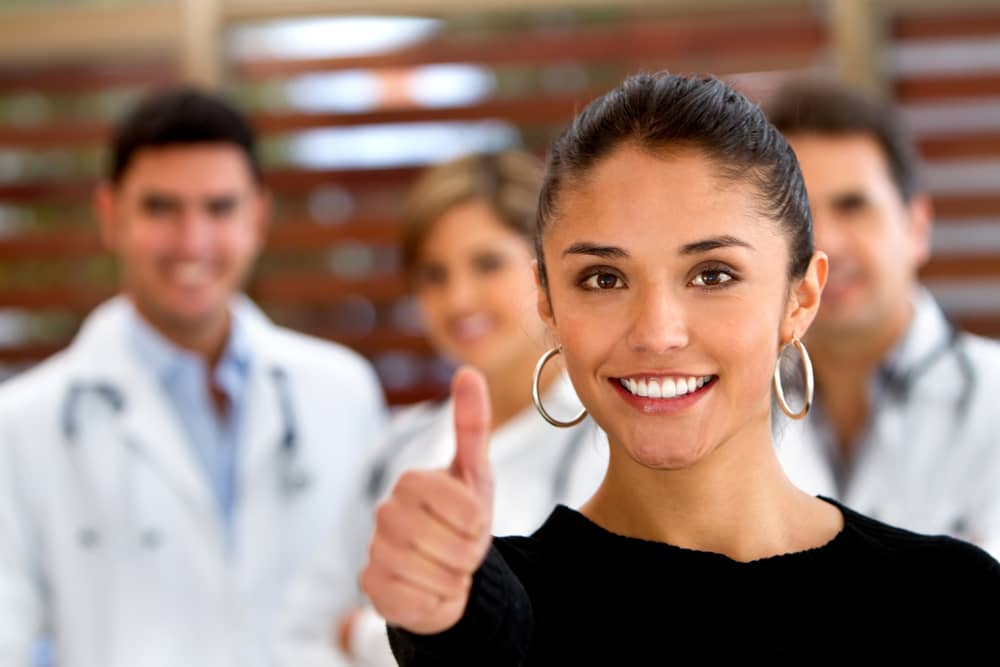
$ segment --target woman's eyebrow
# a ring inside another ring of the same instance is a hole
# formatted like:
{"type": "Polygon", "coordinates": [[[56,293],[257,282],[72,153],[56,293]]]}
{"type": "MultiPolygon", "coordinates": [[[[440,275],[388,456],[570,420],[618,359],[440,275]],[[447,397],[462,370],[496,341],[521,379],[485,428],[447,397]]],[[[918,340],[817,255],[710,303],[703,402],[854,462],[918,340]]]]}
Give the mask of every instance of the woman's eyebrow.
{"type": "Polygon", "coordinates": [[[578,242],[571,245],[563,251],[562,255],[565,256],[573,254],[590,255],[608,259],[623,259],[629,256],[628,252],[621,248],[614,246],[608,246],[585,242],[578,242]]]}
{"type": "Polygon", "coordinates": [[[683,245],[679,251],[679,255],[687,255],[698,254],[721,248],[736,246],[754,250],[753,246],[746,242],[738,238],[727,235],[716,236],[683,245]]]}

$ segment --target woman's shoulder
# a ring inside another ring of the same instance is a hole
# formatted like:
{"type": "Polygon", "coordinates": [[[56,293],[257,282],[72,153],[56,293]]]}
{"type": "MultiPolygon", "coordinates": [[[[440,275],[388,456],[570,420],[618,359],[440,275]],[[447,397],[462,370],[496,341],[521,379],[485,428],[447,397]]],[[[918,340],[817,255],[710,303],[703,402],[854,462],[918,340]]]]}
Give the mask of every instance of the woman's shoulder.
{"type": "Polygon", "coordinates": [[[1000,588],[1000,564],[985,550],[971,543],[944,535],[932,535],[915,532],[882,522],[838,503],[834,502],[842,511],[845,521],[845,530],[860,555],[880,556],[885,560],[907,568],[935,568],[939,573],[990,579],[1000,588]]]}

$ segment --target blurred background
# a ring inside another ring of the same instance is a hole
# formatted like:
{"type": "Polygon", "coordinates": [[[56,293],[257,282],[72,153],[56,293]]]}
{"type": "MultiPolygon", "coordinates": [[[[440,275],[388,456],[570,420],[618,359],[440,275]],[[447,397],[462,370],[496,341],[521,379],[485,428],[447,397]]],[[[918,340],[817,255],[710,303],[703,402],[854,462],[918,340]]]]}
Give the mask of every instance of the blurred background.
{"type": "Polygon", "coordinates": [[[250,112],[261,135],[266,177],[278,204],[269,244],[247,291],[277,322],[352,346],[375,362],[391,403],[407,403],[441,393],[451,368],[431,352],[400,275],[396,228],[401,196],[423,166],[470,151],[522,146],[540,154],[576,110],[635,70],[716,73],[759,100],[786,77],[815,71],[859,83],[894,101],[918,137],[937,211],[933,258],[922,277],[960,326],[990,336],[1000,336],[1000,1],[844,0],[639,0],[558,2],[543,0],[0,0],[0,378],[16,373],[66,345],[86,312],[115,291],[114,265],[101,250],[89,206],[90,191],[104,164],[102,149],[110,123],[145,89],[169,82],[192,81],[223,90],[250,112]]]}

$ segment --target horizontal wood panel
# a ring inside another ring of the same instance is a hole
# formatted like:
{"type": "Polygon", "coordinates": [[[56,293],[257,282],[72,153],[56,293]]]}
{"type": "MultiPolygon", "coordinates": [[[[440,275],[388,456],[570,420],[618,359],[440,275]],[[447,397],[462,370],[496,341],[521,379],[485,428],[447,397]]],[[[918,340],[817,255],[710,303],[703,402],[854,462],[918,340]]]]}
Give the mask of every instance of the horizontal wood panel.
{"type": "Polygon", "coordinates": [[[0,147],[9,148],[42,150],[51,149],[70,149],[103,144],[110,135],[110,124],[105,122],[87,121],[62,121],[35,125],[15,126],[0,126],[0,147]]]}
{"type": "MultiPolygon", "coordinates": [[[[585,104],[599,95],[599,91],[548,98],[535,96],[506,100],[494,100],[462,107],[392,109],[354,113],[315,113],[287,112],[250,115],[252,122],[261,135],[277,135],[319,129],[381,124],[398,124],[428,122],[477,121],[488,119],[500,119],[519,124],[556,123],[567,123],[585,104]]],[[[103,144],[111,132],[108,124],[63,122],[33,127],[0,127],[0,147],[25,149],[63,149],[84,144],[95,145],[103,144]]]]}
{"type": "MultiPolygon", "coordinates": [[[[369,190],[375,188],[391,186],[407,186],[418,176],[422,169],[418,166],[393,168],[312,170],[293,167],[272,168],[264,174],[264,182],[278,194],[300,195],[308,193],[320,186],[336,185],[350,189],[369,190]]],[[[88,200],[96,184],[96,179],[78,179],[72,180],[19,182],[15,183],[0,183],[0,200],[15,203],[42,201],[48,203],[88,200]]]]}
{"type": "Polygon", "coordinates": [[[376,303],[383,303],[399,299],[407,295],[405,280],[399,274],[389,274],[371,277],[361,280],[349,280],[323,273],[286,273],[265,277],[253,282],[247,292],[254,300],[264,304],[268,303],[322,306],[338,303],[349,297],[362,296],[376,303]]]}
{"type": "Polygon", "coordinates": [[[36,363],[58,352],[67,346],[68,341],[55,341],[57,342],[27,343],[19,345],[8,345],[0,346],[0,363],[7,364],[36,363]]]}
{"type": "Polygon", "coordinates": [[[53,232],[30,232],[7,237],[0,237],[0,260],[9,261],[18,261],[44,259],[77,259],[101,254],[103,249],[97,230],[66,229],[53,232]]]}
{"type": "MultiPolygon", "coordinates": [[[[253,281],[247,291],[253,299],[263,304],[310,306],[328,306],[343,302],[347,298],[361,296],[375,303],[391,302],[406,295],[405,281],[401,276],[393,274],[352,280],[324,273],[298,273],[286,272],[262,277],[253,281]]],[[[112,295],[114,290],[68,285],[60,287],[28,288],[0,288],[0,308],[20,308],[32,310],[61,309],[75,313],[87,312],[112,295]]]]}
{"type": "Polygon", "coordinates": [[[387,389],[385,393],[387,402],[391,405],[407,405],[428,400],[441,399],[447,396],[449,388],[446,384],[436,384],[427,382],[403,389],[387,389]]]}
{"type": "Polygon", "coordinates": [[[60,203],[85,200],[90,197],[96,184],[96,179],[78,179],[76,180],[42,181],[33,181],[0,183],[0,201],[15,203],[33,202],[60,203]]]}
{"type": "Polygon", "coordinates": [[[966,278],[995,278],[1000,277],[1000,255],[995,256],[954,256],[934,257],[920,270],[920,278],[925,279],[966,278]]]}
{"type": "Polygon", "coordinates": [[[1000,33],[1000,13],[970,10],[959,14],[953,14],[942,12],[909,15],[903,14],[897,15],[892,21],[891,33],[896,40],[995,37],[1000,33]]]}
{"type": "MultiPolygon", "coordinates": [[[[313,307],[332,306],[354,297],[362,297],[376,304],[390,303],[405,297],[408,293],[405,280],[400,274],[388,273],[356,279],[350,279],[325,272],[311,271],[287,271],[260,276],[252,282],[247,291],[254,300],[266,305],[313,307]]],[[[111,295],[114,290],[66,285],[57,287],[0,289],[0,308],[61,309],[77,313],[89,310],[111,295]]],[[[1000,255],[949,256],[934,256],[920,272],[922,279],[1000,277],[1000,255]]]]}
{"type": "Polygon", "coordinates": [[[421,166],[371,169],[348,169],[310,170],[292,167],[271,169],[264,176],[265,183],[277,193],[291,195],[308,193],[322,186],[336,185],[352,190],[360,190],[387,187],[407,187],[423,170],[421,166]]]}
{"type": "Polygon", "coordinates": [[[974,132],[950,134],[945,136],[925,136],[918,139],[918,146],[920,154],[927,160],[968,159],[995,157],[1000,157],[1000,131],[991,132],[974,132]]]}
{"type": "MultiPolygon", "coordinates": [[[[352,191],[371,191],[383,188],[406,188],[421,174],[422,166],[389,168],[314,170],[290,167],[271,169],[264,174],[265,183],[278,195],[296,196],[310,193],[320,187],[337,186],[352,191]]],[[[0,184],[0,201],[19,203],[42,201],[49,203],[88,200],[96,183],[93,179],[72,181],[34,182],[11,184],[0,184]]],[[[949,211],[947,217],[968,217],[1000,214],[1000,196],[972,194],[942,196],[934,200],[940,209],[949,211]]]]}
{"type": "Polygon", "coordinates": [[[981,74],[960,74],[906,78],[896,81],[894,85],[897,102],[907,103],[982,97],[989,96],[1000,96],[1000,73],[983,73],[981,74]]]}
{"type": "Polygon", "coordinates": [[[467,63],[495,66],[527,65],[535,67],[553,63],[627,62],[643,58],[688,58],[697,53],[713,55],[740,54],[752,56],[764,52],[818,51],[825,42],[825,27],[813,14],[756,15],[749,16],[644,21],[602,29],[495,36],[475,40],[441,39],[385,54],[349,57],[245,61],[234,65],[236,76],[250,80],[284,77],[313,72],[364,69],[401,68],[441,63],[467,63]]]}
{"type": "Polygon", "coordinates": [[[519,124],[567,123],[590,101],[600,95],[602,91],[589,92],[553,97],[534,96],[505,100],[493,100],[461,107],[384,110],[360,113],[302,113],[258,114],[254,116],[254,124],[264,134],[282,134],[307,130],[377,124],[397,124],[427,122],[472,121],[491,119],[505,120],[519,124]]]}
{"type": "Polygon", "coordinates": [[[168,63],[149,63],[65,65],[58,66],[17,68],[9,67],[0,68],[0,94],[5,94],[28,91],[55,94],[79,94],[104,91],[120,87],[142,88],[176,83],[179,79],[176,67],[168,63]]]}
{"type": "MultiPolygon", "coordinates": [[[[314,250],[348,241],[353,241],[377,245],[390,245],[399,242],[399,224],[396,220],[378,218],[374,219],[353,219],[345,223],[326,225],[305,221],[300,221],[274,224],[269,230],[266,242],[266,250],[314,250]]],[[[66,229],[49,232],[31,232],[8,237],[0,237],[0,260],[11,261],[24,261],[42,259],[79,259],[103,254],[104,250],[96,230],[84,229],[66,229]]]]}
{"type": "MultiPolygon", "coordinates": [[[[434,351],[424,337],[405,333],[386,328],[377,329],[362,336],[348,337],[332,334],[322,329],[307,329],[301,331],[310,335],[346,345],[366,356],[371,357],[390,351],[403,351],[429,358],[434,356],[434,351]]],[[[0,363],[36,363],[69,346],[70,339],[48,342],[29,342],[21,344],[0,346],[0,363]]]]}
{"type": "Polygon", "coordinates": [[[1000,313],[992,315],[965,315],[952,318],[956,326],[962,330],[966,331],[990,338],[1000,338],[1000,313]]]}
{"type": "Polygon", "coordinates": [[[1000,194],[951,194],[947,195],[936,195],[932,198],[936,217],[946,219],[977,218],[1000,217],[1000,194]]]}

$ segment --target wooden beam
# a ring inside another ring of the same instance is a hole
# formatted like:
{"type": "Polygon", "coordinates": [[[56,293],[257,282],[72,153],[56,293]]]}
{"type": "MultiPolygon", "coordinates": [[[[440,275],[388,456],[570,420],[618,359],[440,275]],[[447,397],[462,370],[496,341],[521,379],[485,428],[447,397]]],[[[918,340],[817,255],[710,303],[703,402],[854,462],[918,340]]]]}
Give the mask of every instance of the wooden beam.
{"type": "Polygon", "coordinates": [[[840,76],[843,80],[885,98],[888,91],[884,72],[881,66],[882,48],[885,41],[886,17],[878,3],[867,0],[830,0],[831,24],[831,45],[840,76]]]}
{"type": "Polygon", "coordinates": [[[222,18],[220,0],[174,0],[179,4],[181,15],[178,48],[180,55],[180,67],[181,77],[187,82],[209,89],[216,89],[222,84],[223,72],[221,41],[222,29],[222,18]]]}

